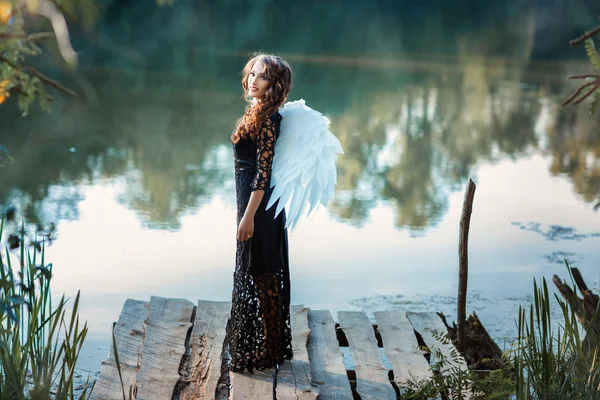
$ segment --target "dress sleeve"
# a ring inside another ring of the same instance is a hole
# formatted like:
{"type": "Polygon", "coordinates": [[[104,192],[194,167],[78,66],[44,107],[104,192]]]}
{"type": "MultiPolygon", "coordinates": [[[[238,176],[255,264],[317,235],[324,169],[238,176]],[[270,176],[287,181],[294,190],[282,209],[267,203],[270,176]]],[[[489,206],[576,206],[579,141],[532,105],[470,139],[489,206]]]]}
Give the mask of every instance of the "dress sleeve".
{"type": "Polygon", "coordinates": [[[252,183],[252,191],[259,190],[266,190],[270,178],[274,153],[275,144],[279,133],[279,123],[274,122],[272,118],[268,118],[261,130],[257,138],[257,150],[256,154],[257,170],[256,175],[252,183]]]}

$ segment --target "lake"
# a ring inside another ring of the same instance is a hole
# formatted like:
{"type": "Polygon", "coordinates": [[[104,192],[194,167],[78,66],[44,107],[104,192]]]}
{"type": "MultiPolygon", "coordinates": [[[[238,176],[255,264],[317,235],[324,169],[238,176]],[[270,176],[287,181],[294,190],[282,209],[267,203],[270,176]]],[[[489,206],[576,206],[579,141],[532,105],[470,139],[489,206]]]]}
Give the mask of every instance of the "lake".
{"type": "MultiPolygon", "coordinates": [[[[0,206],[14,205],[34,225],[56,224],[56,238],[47,249],[47,259],[54,264],[53,294],[73,296],[81,290],[81,315],[90,326],[79,367],[96,373],[109,350],[111,328],[127,298],[149,300],[151,295],[199,300],[230,300],[235,256],[235,206],[232,156],[229,135],[244,106],[238,76],[250,51],[277,52],[292,63],[295,84],[289,100],[301,99],[327,116],[346,153],[338,159],[338,180],[335,201],[290,236],[292,302],[316,309],[372,311],[393,308],[444,312],[455,321],[458,274],[458,233],[464,193],[469,176],[477,184],[469,240],[469,292],[467,312],[475,311],[501,346],[514,335],[518,307],[532,302],[533,279],[569,276],[563,259],[580,268],[589,285],[598,288],[600,257],[600,212],[593,209],[600,198],[600,133],[597,116],[590,117],[587,102],[578,107],[560,106],[577,85],[567,75],[591,72],[583,48],[570,48],[567,41],[595,24],[581,1],[557,34],[563,41],[545,36],[552,22],[544,7],[517,0],[492,9],[471,9],[468,1],[438,6],[430,0],[412,8],[390,2],[328,2],[323,7],[306,1],[286,5],[258,2],[251,8],[235,8],[241,2],[180,2],[168,10],[149,7],[131,29],[126,23],[141,11],[139,1],[109,6],[97,31],[75,37],[83,65],[73,73],[47,68],[79,93],[75,100],[58,95],[50,115],[35,108],[21,118],[13,101],[0,109],[0,141],[17,161],[0,169],[0,206]]],[[[551,10],[560,11],[566,2],[557,2],[551,10]]]]}

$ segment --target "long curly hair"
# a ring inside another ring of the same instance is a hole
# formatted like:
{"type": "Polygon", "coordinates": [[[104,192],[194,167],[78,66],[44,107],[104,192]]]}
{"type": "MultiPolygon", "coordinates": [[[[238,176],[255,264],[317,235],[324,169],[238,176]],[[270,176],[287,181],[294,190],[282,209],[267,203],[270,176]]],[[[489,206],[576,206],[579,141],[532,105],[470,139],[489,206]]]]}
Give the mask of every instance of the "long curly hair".
{"type": "Polygon", "coordinates": [[[249,137],[253,140],[255,140],[263,124],[269,116],[273,114],[284,104],[293,85],[292,76],[292,70],[288,63],[278,56],[265,54],[259,54],[254,56],[248,61],[243,70],[241,83],[244,91],[243,97],[248,103],[244,115],[237,121],[235,129],[231,137],[233,143],[237,143],[240,139],[249,137]],[[255,102],[249,95],[248,78],[254,64],[259,61],[266,67],[265,74],[266,78],[270,83],[263,98],[255,102]]]}

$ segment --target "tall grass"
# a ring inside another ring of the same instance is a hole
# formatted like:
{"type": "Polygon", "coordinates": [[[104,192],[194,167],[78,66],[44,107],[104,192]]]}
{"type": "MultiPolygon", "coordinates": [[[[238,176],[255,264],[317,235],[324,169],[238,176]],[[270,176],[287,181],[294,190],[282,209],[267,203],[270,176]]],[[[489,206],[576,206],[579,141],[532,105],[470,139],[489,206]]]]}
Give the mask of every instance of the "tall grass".
{"type": "Polygon", "coordinates": [[[600,399],[600,370],[599,337],[597,331],[585,321],[579,322],[574,310],[555,293],[554,298],[560,307],[562,320],[553,325],[550,308],[552,298],[549,294],[545,278],[540,288],[534,280],[534,303],[527,309],[521,308],[519,312],[517,345],[515,349],[514,364],[516,375],[516,394],[518,399],[528,400],[547,399],[572,399],[577,400],[600,399]]]}
{"type": "MultiPolygon", "coordinates": [[[[7,248],[5,253],[0,256],[0,400],[43,399],[87,399],[92,388],[86,385],[82,392],[76,394],[74,374],[76,362],[87,333],[87,324],[80,325],[78,310],[80,294],[75,295],[70,313],[67,307],[68,300],[63,296],[57,303],[53,304],[50,288],[52,276],[52,264],[46,265],[44,257],[44,242],[39,246],[33,246],[31,250],[25,248],[25,229],[22,224],[19,245],[12,250],[7,248]],[[13,258],[18,260],[15,264],[13,258]]],[[[0,224],[0,239],[5,226],[5,218],[3,214],[0,224]]]]}
{"type": "MultiPolygon", "coordinates": [[[[558,294],[550,295],[546,281],[542,279],[540,287],[534,279],[533,285],[534,301],[529,307],[521,307],[518,314],[517,325],[517,337],[510,349],[503,354],[503,365],[482,378],[476,374],[449,368],[451,360],[446,360],[438,355],[436,363],[431,366],[434,378],[418,382],[409,381],[407,390],[403,398],[413,400],[422,400],[439,397],[440,393],[444,399],[499,400],[600,400],[600,338],[598,322],[600,315],[599,310],[588,320],[579,321],[575,309],[582,310],[583,304],[565,302],[558,294]],[[552,316],[553,301],[557,302],[559,314],[558,320],[552,316]],[[460,389],[466,381],[473,382],[468,393],[460,389]],[[440,373],[445,367],[446,374],[440,373]]],[[[574,294],[577,287],[571,274],[574,294]]],[[[438,340],[445,339],[441,335],[438,340]]]]}

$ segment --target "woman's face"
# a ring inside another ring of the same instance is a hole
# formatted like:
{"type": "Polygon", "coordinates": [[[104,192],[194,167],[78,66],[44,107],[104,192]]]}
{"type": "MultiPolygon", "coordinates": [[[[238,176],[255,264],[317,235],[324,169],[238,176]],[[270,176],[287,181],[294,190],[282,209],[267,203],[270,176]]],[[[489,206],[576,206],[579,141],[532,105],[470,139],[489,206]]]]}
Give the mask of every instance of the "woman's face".
{"type": "Polygon", "coordinates": [[[256,100],[261,99],[265,96],[266,91],[270,85],[270,83],[267,79],[265,74],[266,68],[261,61],[257,61],[253,66],[248,76],[248,87],[249,95],[256,100]]]}

